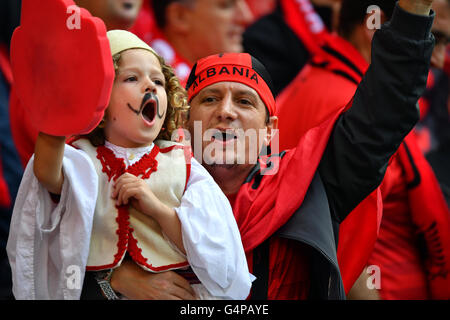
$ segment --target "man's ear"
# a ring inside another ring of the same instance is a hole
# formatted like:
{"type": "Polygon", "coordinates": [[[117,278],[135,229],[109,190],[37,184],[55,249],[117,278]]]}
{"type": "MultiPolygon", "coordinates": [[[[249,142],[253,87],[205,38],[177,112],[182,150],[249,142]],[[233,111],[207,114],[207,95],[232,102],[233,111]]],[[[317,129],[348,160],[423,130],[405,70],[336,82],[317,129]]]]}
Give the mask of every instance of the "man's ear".
{"type": "Polygon", "coordinates": [[[271,142],[273,138],[277,135],[278,129],[278,117],[274,116],[271,116],[269,119],[268,123],[266,124],[267,130],[266,140],[265,141],[266,145],[270,145],[271,142]]]}
{"type": "Polygon", "coordinates": [[[190,8],[186,5],[175,1],[168,5],[166,9],[166,26],[176,32],[185,33],[189,32],[190,22],[190,8]]]}

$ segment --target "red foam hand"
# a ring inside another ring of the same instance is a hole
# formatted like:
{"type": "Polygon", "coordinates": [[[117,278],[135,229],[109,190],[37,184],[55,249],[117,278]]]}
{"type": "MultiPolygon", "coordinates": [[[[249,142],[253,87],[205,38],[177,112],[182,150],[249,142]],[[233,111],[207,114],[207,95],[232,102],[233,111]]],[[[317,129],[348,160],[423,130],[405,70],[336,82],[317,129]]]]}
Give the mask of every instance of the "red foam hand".
{"type": "Polygon", "coordinates": [[[73,0],[22,0],[21,24],[14,32],[11,45],[11,60],[16,90],[20,101],[25,107],[34,125],[38,130],[52,135],[63,136],[86,133],[95,128],[102,118],[108,104],[114,78],[114,72],[108,40],[106,36],[106,28],[102,20],[92,16],[87,10],[75,6],[73,0]]]}

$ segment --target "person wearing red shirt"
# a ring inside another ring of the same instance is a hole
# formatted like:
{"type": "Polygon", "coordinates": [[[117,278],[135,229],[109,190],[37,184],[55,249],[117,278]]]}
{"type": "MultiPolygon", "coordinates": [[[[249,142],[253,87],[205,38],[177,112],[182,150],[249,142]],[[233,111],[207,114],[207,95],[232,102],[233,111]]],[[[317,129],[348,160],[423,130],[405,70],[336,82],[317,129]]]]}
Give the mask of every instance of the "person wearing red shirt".
{"type": "MultiPolygon", "coordinates": [[[[384,210],[378,239],[367,264],[380,267],[381,275],[381,286],[379,292],[381,299],[410,299],[449,298],[448,279],[441,275],[449,271],[450,253],[446,240],[450,235],[450,223],[448,209],[430,166],[418,149],[414,134],[409,134],[402,143],[398,152],[392,157],[381,186],[384,210]],[[426,243],[428,259],[424,260],[417,244],[419,232],[426,243]],[[430,236],[436,233],[440,235],[437,240],[430,236]],[[443,259],[445,265],[439,266],[443,259]]],[[[280,147],[287,148],[294,146],[303,134],[310,128],[325,120],[351,101],[358,84],[368,69],[371,58],[371,41],[375,31],[367,28],[374,15],[366,16],[366,10],[369,5],[378,4],[384,11],[376,13],[384,20],[390,16],[395,1],[358,1],[344,0],[341,9],[339,29],[339,36],[335,34],[328,36],[322,51],[318,51],[311,61],[295,79],[279,96],[277,100],[279,105],[280,147]],[[301,99],[302,105],[295,103],[301,99]]],[[[351,290],[349,296],[353,298],[367,298],[375,296],[363,284],[361,291],[351,290]]],[[[363,273],[362,278],[367,280],[367,274],[363,273]]]]}
{"type": "Polygon", "coordinates": [[[228,1],[214,0],[191,0],[187,1],[173,0],[152,1],[153,15],[156,21],[157,28],[152,39],[149,43],[165,60],[173,68],[184,86],[192,66],[198,59],[213,54],[224,52],[242,52],[242,35],[246,27],[252,20],[252,14],[245,0],[228,1]]]}

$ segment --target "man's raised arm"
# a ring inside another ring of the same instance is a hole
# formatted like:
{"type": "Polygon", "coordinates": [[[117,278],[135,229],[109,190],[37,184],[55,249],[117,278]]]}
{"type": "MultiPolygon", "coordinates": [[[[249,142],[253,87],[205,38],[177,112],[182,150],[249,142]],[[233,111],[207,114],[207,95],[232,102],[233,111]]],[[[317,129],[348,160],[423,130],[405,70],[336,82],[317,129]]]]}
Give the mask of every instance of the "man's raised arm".
{"type": "Polygon", "coordinates": [[[341,115],[336,123],[319,167],[320,174],[323,181],[334,217],[340,222],[366,197],[382,182],[389,159],[398,148],[403,139],[411,130],[419,119],[418,100],[425,90],[429,66],[434,43],[434,39],[430,32],[434,16],[431,12],[432,0],[399,0],[391,19],[376,32],[373,38],[371,64],[356,92],[350,109],[341,115]]]}

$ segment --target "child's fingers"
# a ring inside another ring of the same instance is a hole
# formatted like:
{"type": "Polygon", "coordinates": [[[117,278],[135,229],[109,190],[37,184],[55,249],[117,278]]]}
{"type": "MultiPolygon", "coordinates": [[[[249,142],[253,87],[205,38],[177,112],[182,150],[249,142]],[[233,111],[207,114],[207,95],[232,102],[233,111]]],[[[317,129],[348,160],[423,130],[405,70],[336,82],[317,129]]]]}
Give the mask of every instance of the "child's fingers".
{"type": "Polygon", "coordinates": [[[113,186],[112,195],[111,193],[112,198],[116,198],[119,191],[125,184],[131,183],[138,180],[138,178],[128,173],[125,173],[119,177],[115,182],[113,186]]]}
{"type": "Polygon", "coordinates": [[[128,202],[129,198],[134,197],[139,197],[140,187],[139,181],[132,181],[121,185],[120,189],[118,189],[118,192],[116,196],[118,205],[124,204],[124,205],[128,204],[128,202]]]}
{"type": "Polygon", "coordinates": [[[126,205],[129,203],[130,199],[137,196],[139,192],[139,188],[136,186],[134,186],[129,188],[123,189],[124,190],[119,196],[118,200],[122,205],[126,205]]]}

